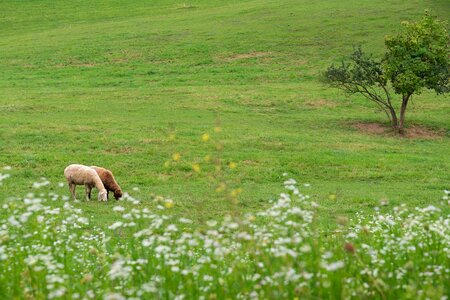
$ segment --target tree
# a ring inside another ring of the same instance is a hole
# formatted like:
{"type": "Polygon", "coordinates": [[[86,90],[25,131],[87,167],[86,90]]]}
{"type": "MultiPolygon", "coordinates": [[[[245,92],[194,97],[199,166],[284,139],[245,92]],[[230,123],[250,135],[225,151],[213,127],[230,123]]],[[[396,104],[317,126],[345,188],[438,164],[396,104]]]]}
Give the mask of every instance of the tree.
{"type": "Polygon", "coordinates": [[[448,93],[450,89],[449,81],[450,71],[449,47],[450,41],[447,31],[447,23],[432,16],[426,11],[422,19],[417,22],[402,22],[403,30],[396,36],[384,38],[387,50],[382,59],[378,60],[364,53],[360,46],[356,47],[348,62],[342,61],[341,65],[337,66],[331,65],[325,73],[327,81],[333,86],[343,90],[349,95],[360,94],[377,104],[386,114],[392,127],[399,133],[403,133],[406,110],[409,101],[414,94],[419,94],[426,88],[434,91],[439,94],[448,93]],[[402,97],[399,118],[392,99],[391,90],[402,97]]]}

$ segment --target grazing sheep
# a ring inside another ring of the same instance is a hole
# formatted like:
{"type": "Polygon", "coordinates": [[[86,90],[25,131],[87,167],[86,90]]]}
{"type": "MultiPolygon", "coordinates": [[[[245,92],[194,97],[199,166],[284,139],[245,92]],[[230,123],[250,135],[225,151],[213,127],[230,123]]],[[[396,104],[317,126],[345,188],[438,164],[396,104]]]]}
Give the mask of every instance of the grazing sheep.
{"type": "Polygon", "coordinates": [[[122,197],[122,191],[120,187],[116,181],[111,171],[107,169],[100,167],[95,166],[91,166],[91,168],[95,170],[99,176],[103,183],[107,191],[107,199],[109,196],[109,191],[112,191],[114,194],[114,198],[117,200],[122,197]]]}
{"type": "Polygon", "coordinates": [[[91,191],[94,186],[99,190],[98,199],[100,201],[107,201],[107,191],[104,186],[101,180],[96,171],[86,166],[78,164],[72,164],[65,168],[64,173],[65,176],[69,185],[69,188],[74,200],[75,198],[75,191],[76,185],[85,185],[86,199],[89,200],[91,199],[91,191]]]}

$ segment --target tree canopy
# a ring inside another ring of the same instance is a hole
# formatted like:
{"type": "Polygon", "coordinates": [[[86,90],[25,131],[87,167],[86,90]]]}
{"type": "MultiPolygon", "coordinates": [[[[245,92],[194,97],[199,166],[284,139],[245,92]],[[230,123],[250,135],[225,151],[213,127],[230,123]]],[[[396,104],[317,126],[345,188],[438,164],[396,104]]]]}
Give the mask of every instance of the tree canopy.
{"type": "Polygon", "coordinates": [[[424,88],[433,90],[439,94],[450,92],[449,80],[450,72],[449,46],[450,42],[447,30],[447,22],[442,21],[431,15],[426,11],[424,16],[417,22],[402,21],[403,29],[398,35],[385,37],[386,51],[382,59],[376,59],[364,53],[359,45],[354,51],[347,61],[342,61],[341,65],[337,66],[333,65],[328,68],[325,74],[328,81],[331,85],[341,89],[350,94],[361,94],[378,105],[387,115],[393,128],[402,133],[403,131],[406,110],[408,102],[413,94],[420,94],[424,88]],[[392,103],[391,90],[396,94],[401,95],[400,120],[397,116],[397,111],[392,103]]]}

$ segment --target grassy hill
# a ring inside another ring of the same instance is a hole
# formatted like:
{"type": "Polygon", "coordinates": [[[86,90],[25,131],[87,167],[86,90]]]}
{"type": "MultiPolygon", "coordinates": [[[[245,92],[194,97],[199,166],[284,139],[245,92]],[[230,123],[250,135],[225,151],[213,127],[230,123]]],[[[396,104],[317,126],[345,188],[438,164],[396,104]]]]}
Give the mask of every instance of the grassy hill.
{"type": "MultiPolygon", "coordinates": [[[[12,177],[0,187],[3,195],[22,195],[31,190],[32,183],[42,177],[48,178],[59,193],[69,195],[68,188],[58,188],[56,183],[64,182],[63,168],[70,163],[106,166],[114,172],[123,189],[147,203],[153,194],[174,198],[176,212],[203,221],[234,209],[223,196],[214,191],[218,183],[224,181],[242,189],[238,210],[251,211],[259,209],[281,190],[284,172],[301,182],[310,183],[305,189],[321,206],[325,223],[339,215],[369,210],[383,198],[390,199],[390,205],[405,203],[411,206],[438,201],[449,182],[449,98],[427,93],[415,97],[408,111],[407,122],[443,132],[441,136],[429,138],[405,138],[364,133],[354,127],[355,122],[385,122],[372,104],[359,97],[348,99],[341,93],[322,84],[318,77],[326,67],[351,51],[354,44],[362,44],[367,51],[380,55],[384,52],[383,36],[399,31],[401,21],[418,19],[426,7],[445,20],[450,14],[450,7],[444,1],[210,1],[82,1],[1,1],[0,9],[0,166],[10,165],[12,177]],[[205,156],[219,154],[224,163],[235,162],[238,168],[215,174],[211,165],[201,162],[205,156]],[[175,152],[181,153],[182,161],[163,166],[175,152]],[[218,153],[212,141],[222,141],[224,148],[218,153]],[[203,170],[199,174],[192,170],[192,163],[199,163],[203,170]],[[203,143],[201,135],[209,133],[212,140],[203,143]],[[221,133],[213,132],[220,119],[221,133]],[[168,137],[175,133],[175,141],[168,137]]],[[[113,218],[108,207],[95,201],[78,205],[98,216],[100,221],[113,218]]],[[[84,192],[80,186],[77,193],[82,197],[84,192]]]]}

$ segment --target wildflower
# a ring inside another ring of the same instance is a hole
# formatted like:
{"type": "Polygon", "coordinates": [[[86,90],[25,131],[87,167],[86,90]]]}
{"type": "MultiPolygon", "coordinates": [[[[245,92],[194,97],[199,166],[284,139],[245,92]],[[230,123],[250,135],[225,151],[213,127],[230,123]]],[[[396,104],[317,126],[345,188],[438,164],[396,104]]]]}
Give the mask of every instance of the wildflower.
{"type": "Polygon", "coordinates": [[[8,219],[9,223],[13,226],[18,227],[22,226],[21,225],[16,219],[14,216],[10,216],[8,219]]]}
{"type": "Polygon", "coordinates": [[[237,197],[242,191],[242,189],[240,188],[236,188],[238,189],[235,189],[230,192],[230,196],[233,197],[237,197]]]}
{"type": "Polygon", "coordinates": [[[345,251],[351,254],[354,254],[355,252],[355,248],[352,243],[347,242],[347,243],[344,244],[344,247],[345,251]]]}
{"type": "Polygon", "coordinates": [[[174,205],[174,201],[171,199],[166,199],[164,203],[164,207],[168,209],[172,208],[174,205]]]}
{"type": "Polygon", "coordinates": [[[113,209],[113,211],[118,212],[122,212],[126,209],[124,207],[120,206],[115,206],[113,209]]]}
{"type": "Polygon", "coordinates": [[[179,161],[181,157],[180,153],[177,152],[172,155],[172,159],[175,161],[179,161]]]}
{"type": "Polygon", "coordinates": [[[210,155],[206,155],[204,158],[205,163],[206,162],[209,162],[211,160],[211,156],[210,155]]]}
{"type": "Polygon", "coordinates": [[[251,222],[255,221],[256,219],[256,217],[254,215],[250,214],[248,215],[247,216],[247,220],[251,222]]]}
{"type": "Polygon", "coordinates": [[[126,298],[122,295],[118,293],[108,293],[104,296],[103,300],[126,300],[126,298]]]}
{"type": "Polygon", "coordinates": [[[59,288],[53,291],[48,294],[48,299],[59,298],[63,296],[66,292],[66,288],[62,287],[59,288]]]}
{"type": "Polygon", "coordinates": [[[210,138],[209,134],[205,133],[204,133],[201,138],[203,140],[201,141],[207,142],[210,138]]]}
{"type": "Polygon", "coordinates": [[[383,206],[387,206],[389,204],[389,200],[386,198],[384,198],[380,200],[380,205],[383,206]]]}
{"type": "Polygon", "coordinates": [[[326,262],[322,262],[321,265],[323,268],[330,272],[332,272],[342,268],[345,266],[344,261],[338,261],[328,264],[326,262]]]}
{"type": "Polygon", "coordinates": [[[328,199],[333,201],[337,199],[335,198],[337,198],[335,193],[330,193],[328,197],[328,199]]]}
{"type": "Polygon", "coordinates": [[[306,244],[300,247],[300,249],[301,252],[307,253],[311,252],[312,248],[311,247],[309,244],[306,244]]]}
{"type": "Polygon", "coordinates": [[[0,172],[0,182],[5,179],[10,177],[10,175],[8,174],[1,174],[0,172]]]}
{"type": "Polygon", "coordinates": [[[110,226],[108,228],[112,230],[114,230],[118,228],[123,226],[123,223],[120,221],[118,221],[116,222],[110,226]]]}
{"type": "Polygon", "coordinates": [[[136,187],[131,188],[134,190],[132,191],[139,191],[139,189],[140,188],[136,187]]]}
{"type": "Polygon", "coordinates": [[[218,222],[214,220],[209,220],[206,222],[209,227],[214,227],[216,226],[218,222]]]}
{"type": "Polygon", "coordinates": [[[88,282],[92,281],[93,277],[93,275],[89,273],[87,274],[85,274],[81,280],[81,282],[80,280],[81,284],[84,284],[88,282]]]}
{"type": "Polygon", "coordinates": [[[226,187],[225,183],[220,183],[219,186],[214,190],[218,193],[222,192],[224,191],[226,187]]]}
{"type": "Polygon", "coordinates": [[[336,221],[337,221],[338,224],[344,226],[346,226],[348,223],[348,218],[344,216],[338,216],[336,221]]]}
{"type": "Polygon", "coordinates": [[[189,219],[185,218],[181,217],[183,218],[179,218],[179,220],[178,220],[180,223],[189,224],[193,223],[193,221],[189,219]]]}
{"type": "Polygon", "coordinates": [[[230,162],[228,166],[229,166],[230,169],[235,169],[237,166],[237,164],[233,162],[230,162]]]}
{"type": "Polygon", "coordinates": [[[201,168],[199,164],[194,164],[193,163],[192,168],[194,172],[199,173],[201,170],[201,168]]]}
{"type": "Polygon", "coordinates": [[[119,258],[112,264],[111,268],[108,273],[108,274],[112,280],[119,278],[128,278],[132,270],[131,266],[126,266],[126,262],[123,258],[119,258]]]}
{"type": "Polygon", "coordinates": [[[13,168],[10,166],[4,166],[3,169],[6,170],[10,170],[13,168]]]}

